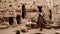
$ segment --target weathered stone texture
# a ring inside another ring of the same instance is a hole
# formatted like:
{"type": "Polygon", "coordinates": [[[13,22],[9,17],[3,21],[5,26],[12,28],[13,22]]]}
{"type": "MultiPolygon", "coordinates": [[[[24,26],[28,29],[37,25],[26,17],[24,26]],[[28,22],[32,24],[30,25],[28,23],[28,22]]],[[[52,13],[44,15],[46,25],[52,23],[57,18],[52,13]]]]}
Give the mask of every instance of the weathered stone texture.
{"type": "Polygon", "coordinates": [[[27,18],[32,18],[37,19],[39,12],[37,6],[42,6],[42,12],[45,16],[45,18],[48,22],[49,21],[49,17],[50,13],[49,11],[51,8],[52,14],[52,21],[57,22],[60,20],[60,15],[59,17],[60,13],[60,0],[37,0],[39,1],[35,0],[0,0],[0,18],[9,17],[15,17],[16,19],[17,15],[23,16],[22,15],[22,5],[25,4],[26,14],[27,12],[26,17],[27,18]]]}
{"type": "Polygon", "coordinates": [[[22,5],[25,4],[26,14],[27,12],[26,17],[27,18],[29,19],[34,18],[36,21],[39,13],[37,6],[42,6],[42,13],[46,14],[45,15],[46,20],[49,20],[49,9],[48,8],[45,0],[43,0],[45,1],[41,0],[36,1],[38,0],[0,0],[0,9],[3,9],[2,12],[3,10],[2,14],[0,13],[2,18],[3,16],[4,18],[8,17],[12,17],[16,18],[18,14],[19,15],[22,16],[22,5]]]}
{"type": "Polygon", "coordinates": [[[53,15],[52,13],[53,17],[52,15],[54,22],[57,23],[55,24],[60,23],[60,0],[53,0],[53,12],[52,10],[53,15]]]}

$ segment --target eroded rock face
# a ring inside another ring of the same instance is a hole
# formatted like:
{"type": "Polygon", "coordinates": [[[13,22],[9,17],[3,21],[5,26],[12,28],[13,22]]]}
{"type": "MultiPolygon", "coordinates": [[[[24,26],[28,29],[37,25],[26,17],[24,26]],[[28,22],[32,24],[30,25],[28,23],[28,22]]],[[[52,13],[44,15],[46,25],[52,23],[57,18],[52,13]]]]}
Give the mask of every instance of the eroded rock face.
{"type": "MultiPolygon", "coordinates": [[[[24,17],[28,19],[35,18],[33,19],[37,21],[38,15],[40,13],[37,7],[40,6],[42,6],[42,13],[44,14],[44,18],[48,21],[50,20],[49,16],[50,14],[49,10],[51,10],[52,14],[52,21],[56,22],[60,22],[57,20],[60,20],[60,15],[59,17],[60,13],[60,0],[45,0],[47,1],[43,0],[37,0],[39,1],[35,0],[25,0],[27,1],[23,0],[0,0],[0,14],[1,18],[0,16],[1,19],[7,18],[7,16],[9,21],[9,17],[11,17],[16,18],[18,14],[19,15],[21,16],[21,20],[22,18],[22,6],[24,3],[26,12],[26,17],[24,17]]],[[[3,21],[4,21],[5,20],[3,20],[3,21]]]]}
{"type": "Polygon", "coordinates": [[[27,1],[23,0],[0,0],[0,16],[2,17],[0,17],[3,21],[4,23],[8,22],[9,22],[9,17],[11,17],[16,18],[12,20],[15,22],[16,23],[16,19],[17,15],[20,15],[22,18],[22,5],[24,4],[25,5],[26,13],[26,18],[28,19],[29,19],[33,18],[37,20],[38,14],[38,10],[37,5],[42,6],[40,5],[44,5],[45,2],[41,0],[40,4],[39,2],[40,0],[39,1],[33,0],[25,0],[27,1]],[[30,10],[30,11],[29,12],[29,10],[30,10]],[[28,17],[29,18],[27,18],[27,17],[28,17]],[[7,18],[7,21],[6,20],[7,18]],[[15,20],[15,21],[14,21],[14,20],[15,20]],[[5,22],[5,21],[6,21],[6,22],[5,22]]]}
{"type": "Polygon", "coordinates": [[[52,16],[55,23],[55,24],[59,24],[60,22],[60,15],[59,17],[60,13],[60,0],[54,0],[53,3],[53,7],[52,16]]]}

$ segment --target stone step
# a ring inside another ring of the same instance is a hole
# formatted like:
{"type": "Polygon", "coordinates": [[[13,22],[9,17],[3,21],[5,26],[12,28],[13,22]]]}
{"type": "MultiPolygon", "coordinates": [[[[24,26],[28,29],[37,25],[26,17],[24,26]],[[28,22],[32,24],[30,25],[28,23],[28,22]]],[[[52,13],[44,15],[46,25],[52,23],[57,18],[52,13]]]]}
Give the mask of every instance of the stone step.
{"type": "Polygon", "coordinates": [[[4,25],[0,25],[0,29],[4,29],[9,27],[10,26],[4,25]]]}
{"type": "Polygon", "coordinates": [[[46,26],[46,29],[51,29],[53,27],[49,26],[46,26]]]}

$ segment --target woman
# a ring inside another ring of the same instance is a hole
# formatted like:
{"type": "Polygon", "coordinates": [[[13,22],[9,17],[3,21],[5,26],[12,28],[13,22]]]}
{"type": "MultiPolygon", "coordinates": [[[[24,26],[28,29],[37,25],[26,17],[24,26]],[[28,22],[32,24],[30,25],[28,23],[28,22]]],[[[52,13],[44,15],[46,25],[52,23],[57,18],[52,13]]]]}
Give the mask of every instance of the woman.
{"type": "Polygon", "coordinates": [[[42,13],[40,13],[38,17],[38,23],[37,21],[38,26],[40,29],[41,32],[42,30],[42,29],[45,25],[46,23],[44,17],[42,13]]]}

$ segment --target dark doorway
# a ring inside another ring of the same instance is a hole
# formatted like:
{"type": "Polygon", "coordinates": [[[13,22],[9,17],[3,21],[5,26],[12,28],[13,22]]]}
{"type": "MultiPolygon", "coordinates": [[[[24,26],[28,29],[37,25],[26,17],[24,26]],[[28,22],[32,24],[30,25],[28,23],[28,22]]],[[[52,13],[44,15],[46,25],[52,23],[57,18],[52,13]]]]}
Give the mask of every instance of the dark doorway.
{"type": "Polygon", "coordinates": [[[39,13],[40,12],[42,12],[42,6],[38,6],[39,13]]]}
{"type": "Polygon", "coordinates": [[[13,25],[13,17],[9,17],[9,24],[12,25],[13,25]]]}
{"type": "Polygon", "coordinates": [[[49,10],[50,13],[49,18],[52,19],[52,12],[53,11],[49,10]]]}
{"type": "Polygon", "coordinates": [[[26,14],[25,5],[23,3],[22,8],[22,18],[25,18],[26,14]]]}
{"type": "Polygon", "coordinates": [[[20,24],[21,22],[21,16],[19,15],[17,15],[16,20],[17,20],[17,24],[20,24]]]}

